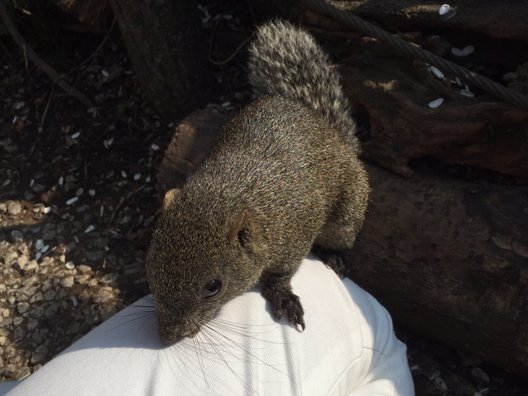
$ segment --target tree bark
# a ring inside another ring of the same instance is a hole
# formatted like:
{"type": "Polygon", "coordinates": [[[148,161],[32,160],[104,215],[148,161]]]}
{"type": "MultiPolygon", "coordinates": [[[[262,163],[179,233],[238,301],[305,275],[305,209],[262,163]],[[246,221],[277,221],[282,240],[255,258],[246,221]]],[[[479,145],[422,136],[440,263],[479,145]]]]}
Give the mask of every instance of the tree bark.
{"type": "Polygon", "coordinates": [[[412,179],[404,179],[374,166],[368,166],[372,192],[365,225],[348,259],[351,278],[378,298],[393,315],[397,323],[434,338],[454,347],[480,356],[528,378],[528,187],[495,185],[490,183],[471,183],[416,174],[412,179]]]}
{"type": "MultiPolygon", "coordinates": [[[[470,183],[417,174],[412,179],[406,179],[374,166],[367,166],[373,188],[366,222],[353,250],[347,257],[349,276],[374,295],[388,308],[397,323],[434,338],[454,347],[480,356],[489,361],[528,377],[528,226],[528,187],[495,185],[490,183],[470,183]]],[[[183,186],[186,177],[207,155],[214,143],[218,131],[228,118],[208,110],[202,110],[192,114],[180,123],[166,152],[158,174],[158,186],[162,194],[170,188],[183,186]]]]}
{"type": "Polygon", "coordinates": [[[168,120],[177,118],[206,103],[212,84],[212,74],[207,69],[207,47],[195,2],[189,0],[179,1],[171,1],[109,0],[125,42],[126,47],[145,100],[168,120]]]}

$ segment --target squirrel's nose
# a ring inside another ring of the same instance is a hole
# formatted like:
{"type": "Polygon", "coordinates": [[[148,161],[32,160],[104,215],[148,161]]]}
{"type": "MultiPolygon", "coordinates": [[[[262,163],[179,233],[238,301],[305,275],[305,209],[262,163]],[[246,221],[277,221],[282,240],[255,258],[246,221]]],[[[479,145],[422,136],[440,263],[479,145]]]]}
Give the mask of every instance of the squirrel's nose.
{"type": "Polygon", "coordinates": [[[174,326],[166,326],[159,324],[159,335],[162,341],[165,346],[169,346],[175,343],[185,337],[192,337],[196,335],[199,331],[199,327],[194,325],[174,326]]]}
{"type": "Polygon", "coordinates": [[[159,335],[162,342],[165,346],[169,346],[175,343],[180,339],[183,337],[179,335],[178,336],[177,332],[172,329],[162,328],[160,326],[159,331],[159,335]]]}

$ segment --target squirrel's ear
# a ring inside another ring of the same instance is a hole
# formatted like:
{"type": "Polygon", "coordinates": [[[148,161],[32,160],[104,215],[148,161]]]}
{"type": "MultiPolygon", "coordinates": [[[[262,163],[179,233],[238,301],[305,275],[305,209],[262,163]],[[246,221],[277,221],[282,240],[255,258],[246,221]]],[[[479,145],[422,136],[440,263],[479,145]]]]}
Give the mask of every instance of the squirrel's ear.
{"type": "Polygon", "coordinates": [[[171,202],[173,202],[180,194],[181,190],[177,188],[172,188],[174,189],[169,190],[166,192],[163,200],[162,209],[165,210],[171,202]]]}
{"type": "Polygon", "coordinates": [[[238,213],[233,217],[228,225],[227,238],[230,243],[234,242],[238,242],[242,247],[247,247],[250,242],[252,237],[254,233],[254,216],[251,210],[245,209],[238,213]]]}

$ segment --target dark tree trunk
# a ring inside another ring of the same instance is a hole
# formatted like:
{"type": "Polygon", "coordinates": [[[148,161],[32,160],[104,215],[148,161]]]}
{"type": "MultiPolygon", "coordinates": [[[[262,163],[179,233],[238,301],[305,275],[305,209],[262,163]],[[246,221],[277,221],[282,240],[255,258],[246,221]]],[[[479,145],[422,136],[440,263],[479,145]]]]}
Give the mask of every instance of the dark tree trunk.
{"type": "Polygon", "coordinates": [[[126,45],[132,64],[146,101],[168,119],[173,119],[197,108],[206,103],[212,86],[212,74],[207,69],[207,47],[195,2],[190,0],[168,1],[110,0],[110,2],[126,45]]]}

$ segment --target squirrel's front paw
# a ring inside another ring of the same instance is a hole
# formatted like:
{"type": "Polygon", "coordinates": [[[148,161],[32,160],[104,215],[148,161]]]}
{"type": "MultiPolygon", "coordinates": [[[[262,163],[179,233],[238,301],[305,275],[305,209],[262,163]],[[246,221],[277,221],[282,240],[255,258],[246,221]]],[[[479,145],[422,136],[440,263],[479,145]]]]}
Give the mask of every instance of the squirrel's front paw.
{"type": "Polygon", "coordinates": [[[290,290],[279,290],[271,288],[263,287],[262,292],[263,296],[271,303],[273,315],[278,319],[281,319],[282,315],[285,314],[292,325],[294,325],[299,331],[303,331],[305,328],[304,315],[304,311],[301,303],[299,297],[290,290]]]}

